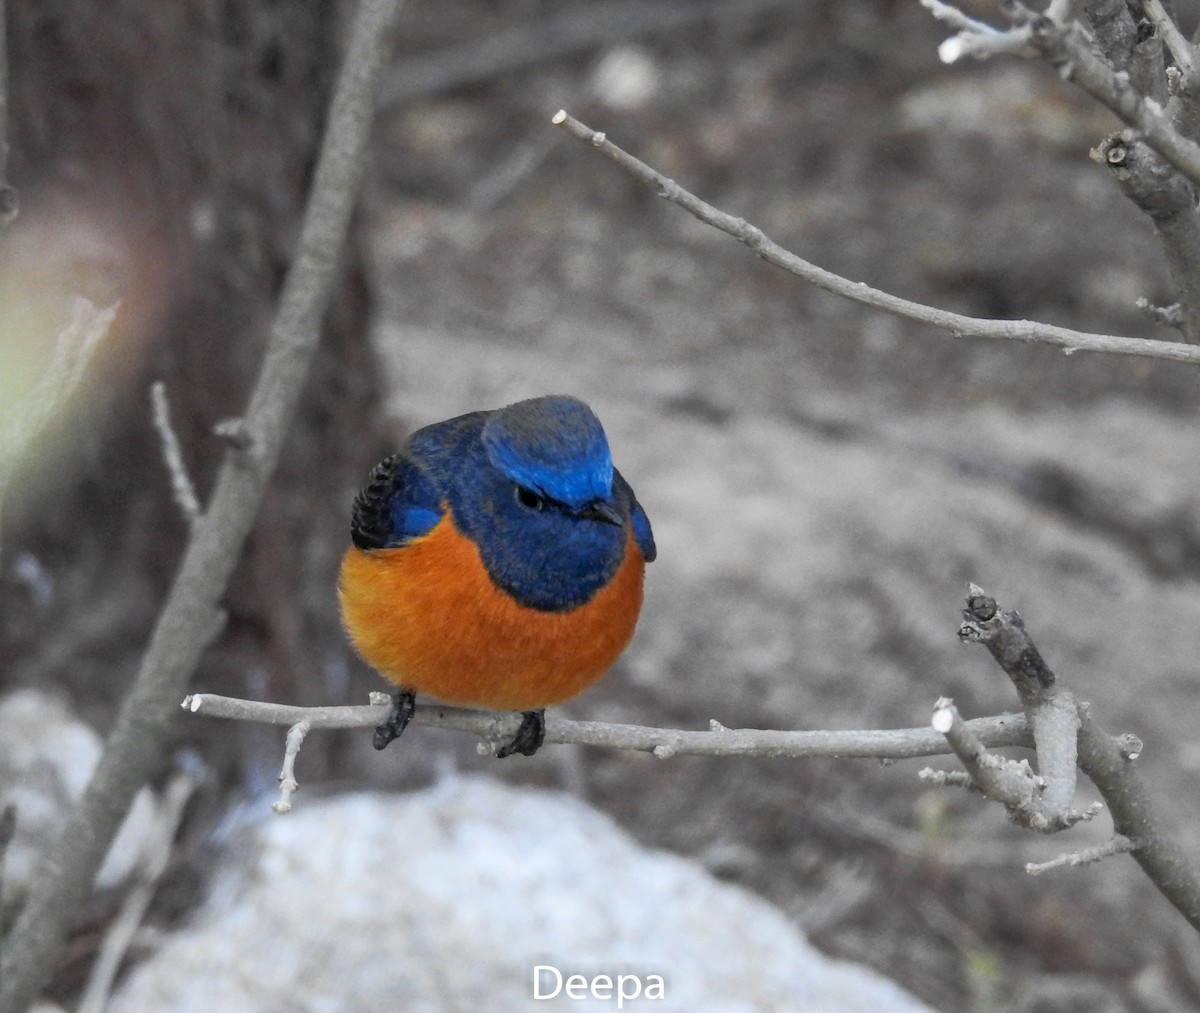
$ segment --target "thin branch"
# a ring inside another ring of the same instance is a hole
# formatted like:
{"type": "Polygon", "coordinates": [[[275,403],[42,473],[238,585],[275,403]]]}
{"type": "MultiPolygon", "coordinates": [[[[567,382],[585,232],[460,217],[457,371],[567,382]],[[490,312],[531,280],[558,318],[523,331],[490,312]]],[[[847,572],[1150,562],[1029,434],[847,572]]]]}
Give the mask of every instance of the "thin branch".
{"type": "Polygon", "coordinates": [[[192,482],[182,455],[180,443],[171,423],[165,387],[161,381],[156,381],[151,385],[152,419],[161,441],[164,460],[170,478],[173,497],[189,526],[194,525],[201,517],[201,508],[192,482]]]}
{"type": "Polygon", "coordinates": [[[1001,34],[1000,30],[977,19],[971,17],[956,7],[938,0],[920,0],[921,6],[925,7],[935,19],[943,21],[956,31],[962,32],[967,31],[976,32],[982,35],[995,34],[1001,34]]]}
{"type": "Polygon", "coordinates": [[[167,868],[178,828],[182,820],[187,803],[201,782],[202,773],[183,771],[173,777],[165,790],[151,838],[147,841],[137,882],[124,899],[119,913],[109,927],[89,975],[87,984],[75,1013],[104,1013],[116,975],[155,895],[158,884],[167,868]]]}
{"type": "MultiPolygon", "coordinates": [[[[944,738],[928,728],[846,731],[794,731],[727,728],[713,721],[707,731],[657,728],[633,725],[571,720],[547,714],[545,742],[648,752],[663,760],[677,755],[703,755],[801,758],[822,757],[902,759],[950,753],[944,738]]],[[[205,693],[189,695],[182,703],[183,709],[202,716],[285,725],[306,724],[313,728],[373,728],[386,718],[390,704],[384,701],[365,706],[302,707],[238,699],[205,693]]],[[[519,715],[418,703],[412,723],[475,735],[488,744],[509,740],[520,722],[519,715]]],[[[1024,715],[1004,715],[967,722],[973,733],[992,748],[1033,744],[1024,715]]]]}
{"type": "Polygon", "coordinates": [[[1153,23],[1180,71],[1182,75],[1180,86],[1183,90],[1187,90],[1194,84],[1196,75],[1195,53],[1192,45],[1182,34],[1160,0],[1143,0],[1142,8],[1147,18],[1153,23]]]}
{"type": "Polygon", "coordinates": [[[279,777],[280,799],[271,807],[276,814],[283,815],[292,810],[291,796],[300,787],[295,777],[295,762],[308,731],[312,727],[310,722],[303,720],[291,726],[286,737],[284,762],[279,777]]]}
{"type": "Polygon", "coordinates": [[[358,192],[377,86],[391,46],[399,0],[362,0],[355,14],[331,106],[293,264],[287,275],[259,376],[243,420],[252,445],[248,452],[229,451],[222,463],[208,508],[191,532],[181,565],[131,688],[122,705],[93,778],[44,855],[22,911],[6,940],[0,994],[0,1010],[25,1010],[52,974],[65,935],[89,892],[96,871],[132,799],[167,748],[179,699],[221,617],[219,604],[253,521],[304,385],[334,281],[335,269],[358,192]]]}
{"type": "Polygon", "coordinates": [[[961,625],[958,634],[963,641],[982,643],[1013,682],[1024,705],[1029,706],[1036,702],[1039,694],[1056,683],[1056,678],[1030,637],[1020,616],[1014,611],[1002,611],[995,600],[976,584],[971,583],[961,625]]]}
{"type": "Polygon", "coordinates": [[[1138,846],[1127,837],[1118,834],[1103,844],[1077,852],[1064,854],[1052,860],[1038,863],[1027,863],[1025,869],[1029,875],[1034,876],[1056,869],[1066,867],[1078,867],[1094,863],[1111,856],[1132,853],[1138,846]]]}
{"type": "Polygon", "coordinates": [[[952,63],[965,56],[984,59],[994,55],[1007,54],[1022,56],[1036,55],[1027,28],[1001,30],[966,15],[957,8],[938,0],[920,0],[921,4],[936,18],[947,23],[956,30],[956,34],[945,40],[938,48],[939,58],[946,64],[952,63]]]}
{"type": "Polygon", "coordinates": [[[1018,761],[992,753],[967,725],[950,698],[941,698],[936,703],[930,726],[944,737],[965,768],[972,786],[986,796],[1002,803],[1011,810],[1031,806],[1042,785],[1026,760],[1018,761]]]}
{"type": "Polygon", "coordinates": [[[866,305],[951,332],[954,336],[1044,343],[1060,347],[1068,354],[1085,351],[1199,364],[1200,348],[1186,343],[1095,334],[1029,321],[992,320],[970,317],[907,300],[829,272],[780,247],[754,225],[711,206],[611,142],[562,110],[551,120],[572,136],[595,147],[636,179],[704,222],[742,242],[761,258],[822,289],[866,305]]]}
{"type": "Polygon", "coordinates": [[[979,790],[968,773],[964,771],[947,771],[926,767],[918,772],[918,779],[926,782],[936,787],[956,787],[971,791],[979,790]]]}
{"type": "Polygon", "coordinates": [[[1183,328],[1183,314],[1181,305],[1177,302],[1164,306],[1152,304],[1146,297],[1138,297],[1134,306],[1161,325],[1179,329],[1183,328]]]}
{"type": "Polygon", "coordinates": [[[1069,783],[1070,794],[1059,789],[1043,775],[1034,773],[1027,760],[1016,760],[991,752],[970,729],[950,699],[938,700],[931,723],[934,729],[944,735],[968,773],[971,787],[990,799],[1004,805],[1014,820],[1023,826],[1041,833],[1055,833],[1094,817],[1098,809],[1080,811],[1069,807],[1075,783],[1072,768],[1071,777],[1062,779],[1069,783]]]}

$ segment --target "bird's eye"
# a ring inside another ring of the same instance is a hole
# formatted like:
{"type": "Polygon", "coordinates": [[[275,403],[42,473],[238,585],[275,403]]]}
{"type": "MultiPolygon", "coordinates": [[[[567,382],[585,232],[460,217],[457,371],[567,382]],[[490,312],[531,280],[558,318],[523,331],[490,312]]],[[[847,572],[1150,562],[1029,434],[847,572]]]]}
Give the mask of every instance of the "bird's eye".
{"type": "Polygon", "coordinates": [[[545,506],[545,499],[532,490],[526,487],[518,485],[515,490],[515,497],[518,503],[523,507],[534,512],[541,511],[545,506]]]}

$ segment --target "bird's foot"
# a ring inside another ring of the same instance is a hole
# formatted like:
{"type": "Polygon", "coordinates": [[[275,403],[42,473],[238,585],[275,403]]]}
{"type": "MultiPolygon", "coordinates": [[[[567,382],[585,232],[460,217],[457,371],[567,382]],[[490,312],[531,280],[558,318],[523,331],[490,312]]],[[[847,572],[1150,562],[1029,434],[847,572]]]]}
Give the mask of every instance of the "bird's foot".
{"type": "Polygon", "coordinates": [[[399,737],[409,723],[415,712],[415,694],[411,691],[401,691],[394,696],[391,710],[385,722],[377,727],[374,732],[373,743],[375,749],[382,750],[393,740],[399,737]]]}
{"type": "Polygon", "coordinates": [[[498,749],[495,756],[502,758],[518,753],[528,756],[534,755],[544,742],[545,732],[544,709],[523,712],[522,721],[512,740],[498,749]]]}

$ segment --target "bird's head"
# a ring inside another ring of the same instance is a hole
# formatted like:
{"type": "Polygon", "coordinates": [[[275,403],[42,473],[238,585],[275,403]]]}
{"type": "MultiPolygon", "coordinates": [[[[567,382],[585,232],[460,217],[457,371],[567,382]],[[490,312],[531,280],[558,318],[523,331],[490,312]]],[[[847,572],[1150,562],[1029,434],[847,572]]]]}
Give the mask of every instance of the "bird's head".
{"type": "Polygon", "coordinates": [[[576,517],[621,525],[622,515],[613,501],[613,466],[607,439],[599,419],[584,402],[568,396],[545,396],[519,402],[496,411],[483,426],[481,437],[489,462],[513,483],[516,503],[533,512],[549,506],[576,517]]]}

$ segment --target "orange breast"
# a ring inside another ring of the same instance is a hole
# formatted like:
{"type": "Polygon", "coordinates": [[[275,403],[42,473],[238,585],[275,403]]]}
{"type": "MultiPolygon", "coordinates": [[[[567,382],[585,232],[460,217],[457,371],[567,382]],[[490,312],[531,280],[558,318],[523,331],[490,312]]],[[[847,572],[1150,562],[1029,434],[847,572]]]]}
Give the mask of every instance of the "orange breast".
{"type": "Polygon", "coordinates": [[[568,612],[544,612],[521,605],[493,586],[475,546],[446,515],[429,533],[400,548],[366,551],[351,547],[343,559],[338,588],[343,619],[352,643],[362,658],[395,684],[455,704],[505,710],[532,710],[556,703],[578,694],[607,671],[632,637],[642,602],[644,558],[630,534],[624,560],[613,579],[586,604],[568,612]]]}

